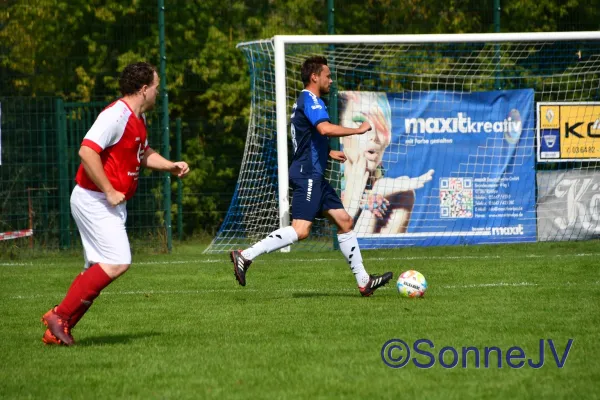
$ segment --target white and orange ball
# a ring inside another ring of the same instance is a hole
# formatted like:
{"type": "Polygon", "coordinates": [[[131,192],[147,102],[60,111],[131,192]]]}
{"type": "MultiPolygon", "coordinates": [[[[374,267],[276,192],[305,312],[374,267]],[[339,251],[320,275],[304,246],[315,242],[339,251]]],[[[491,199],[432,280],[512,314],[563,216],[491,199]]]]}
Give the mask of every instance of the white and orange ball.
{"type": "Polygon", "coordinates": [[[402,273],[399,277],[397,281],[397,287],[398,291],[402,297],[413,298],[418,298],[423,297],[428,286],[427,282],[424,276],[420,272],[413,270],[409,270],[402,273]]]}

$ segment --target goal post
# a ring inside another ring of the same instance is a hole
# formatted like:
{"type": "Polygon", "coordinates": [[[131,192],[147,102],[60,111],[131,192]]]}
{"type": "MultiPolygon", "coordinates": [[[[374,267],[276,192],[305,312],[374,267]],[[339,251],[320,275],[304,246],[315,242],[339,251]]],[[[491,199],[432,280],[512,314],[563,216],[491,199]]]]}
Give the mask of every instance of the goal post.
{"type": "MultiPolygon", "coordinates": [[[[275,65],[276,120],[278,178],[279,219],[279,228],[288,226],[290,222],[289,179],[288,166],[288,104],[286,96],[286,71],[285,48],[286,41],[279,36],[274,37],[275,65]]],[[[281,250],[285,252],[290,251],[288,246],[281,250]]]]}
{"type": "MultiPolygon", "coordinates": [[[[310,55],[325,55],[332,62],[332,77],[340,91],[336,106],[355,111],[381,120],[372,142],[380,141],[380,149],[366,145],[364,140],[341,140],[345,152],[355,158],[341,165],[342,176],[327,174],[342,191],[344,205],[355,220],[355,229],[365,248],[516,242],[546,240],[578,240],[596,235],[596,209],[582,216],[581,206],[566,198],[540,198],[539,193],[547,193],[580,176],[593,182],[600,150],[594,135],[600,134],[600,113],[597,124],[589,120],[599,109],[600,32],[546,32],[536,33],[445,34],[425,35],[352,35],[276,36],[271,39],[238,44],[250,67],[252,105],[246,145],[237,186],[225,220],[206,252],[220,252],[247,246],[276,229],[290,224],[289,152],[289,112],[302,87],[299,74],[301,62],[310,55]],[[552,123],[541,123],[540,112],[560,113],[552,123]],[[573,125],[590,123],[591,134],[584,137],[573,125]],[[368,165],[366,182],[359,180],[361,163],[368,165]],[[561,223],[554,222],[564,212],[569,216],[561,223]],[[573,145],[573,137],[580,139],[577,147],[573,145]],[[554,135],[563,139],[553,142],[554,135]]],[[[331,227],[326,220],[317,220],[312,237],[298,248],[331,249],[331,227]]]]}

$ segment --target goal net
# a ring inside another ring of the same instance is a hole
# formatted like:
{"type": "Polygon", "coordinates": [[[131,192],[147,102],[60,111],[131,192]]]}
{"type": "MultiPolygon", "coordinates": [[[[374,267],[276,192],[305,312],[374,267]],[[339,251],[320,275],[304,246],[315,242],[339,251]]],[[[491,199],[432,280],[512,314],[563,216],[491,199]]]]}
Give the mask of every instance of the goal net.
{"type": "MultiPolygon", "coordinates": [[[[348,159],[343,163],[330,160],[326,176],[341,196],[345,208],[353,218],[361,248],[528,242],[590,239],[598,235],[600,175],[597,168],[600,154],[600,32],[573,32],[565,33],[357,36],[283,36],[238,45],[248,61],[251,80],[251,112],[244,155],[235,192],[223,224],[206,252],[219,252],[247,247],[282,226],[289,225],[292,214],[287,170],[292,153],[288,127],[291,109],[303,87],[299,67],[308,56],[324,55],[332,72],[333,85],[325,101],[332,122],[353,128],[368,120],[373,128],[367,133],[331,141],[331,148],[341,148],[348,159]]],[[[335,246],[335,228],[324,219],[316,219],[310,239],[295,245],[294,249],[329,249],[335,246]]]]}

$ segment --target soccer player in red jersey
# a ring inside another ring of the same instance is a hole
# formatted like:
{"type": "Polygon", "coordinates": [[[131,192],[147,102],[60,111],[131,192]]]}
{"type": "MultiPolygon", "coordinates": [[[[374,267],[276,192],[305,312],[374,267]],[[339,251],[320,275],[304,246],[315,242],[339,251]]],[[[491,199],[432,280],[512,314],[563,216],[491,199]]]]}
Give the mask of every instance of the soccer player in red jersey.
{"type": "Polygon", "coordinates": [[[105,287],[127,271],[131,263],[131,253],[125,225],[127,214],[126,203],[134,194],[137,188],[140,167],[169,172],[181,178],[189,172],[188,164],[183,161],[172,162],[164,158],[148,146],[145,112],[154,107],[158,93],[159,78],[155,68],[148,63],[138,62],[127,66],[123,71],[119,81],[120,90],[123,97],[109,105],[101,112],[83,140],[79,152],[81,163],[75,178],[77,184],[72,193],[70,201],[72,214],[81,236],[85,257],[84,271],[75,278],[62,302],[42,316],[42,321],[47,327],[42,340],[45,344],[74,345],[71,331],[105,287]]]}

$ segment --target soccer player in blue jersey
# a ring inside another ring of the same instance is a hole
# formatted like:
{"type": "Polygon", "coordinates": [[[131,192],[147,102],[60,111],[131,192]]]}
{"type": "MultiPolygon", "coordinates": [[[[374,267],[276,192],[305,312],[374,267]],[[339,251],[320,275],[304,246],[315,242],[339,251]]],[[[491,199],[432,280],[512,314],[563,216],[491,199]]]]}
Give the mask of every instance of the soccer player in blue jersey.
{"type": "Polygon", "coordinates": [[[291,186],[293,190],[292,209],[292,225],[274,231],[264,239],[243,251],[232,251],[230,256],[233,263],[235,276],[240,285],[246,286],[246,273],[253,260],[262,254],[271,252],[287,246],[308,237],[315,217],[322,214],[338,227],[338,239],[341,250],[355,276],[361,296],[370,296],[378,288],[388,283],[393,275],[390,271],[380,276],[368,274],[365,269],[353,225],[353,219],[344,208],[339,196],[324,177],[328,156],[343,162],[346,158],[342,151],[329,151],[328,138],[363,134],[372,129],[369,122],[365,121],[357,128],[348,128],[332,124],[321,95],[328,94],[332,83],[330,70],[324,57],[316,56],[305,60],[301,68],[301,77],[305,87],[293,107],[291,118],[291,130],[294,153],[289,172],[291,186]]]}

